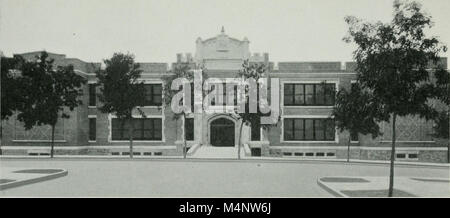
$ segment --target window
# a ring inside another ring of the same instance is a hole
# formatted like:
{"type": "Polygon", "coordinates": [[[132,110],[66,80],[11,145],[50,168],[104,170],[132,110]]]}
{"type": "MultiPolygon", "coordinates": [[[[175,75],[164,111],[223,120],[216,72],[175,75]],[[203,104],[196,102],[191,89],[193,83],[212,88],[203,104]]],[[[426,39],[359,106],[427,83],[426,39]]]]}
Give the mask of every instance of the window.
{"type": "Polygon", "coordinates": [[[261,139],[261,130],[260,119],[256,119],[255,118],[254,123],[251,124],[251,141],[260,141],[261,139]]]}
{"type": "Polygon", "coordinates": [[[185,140],[189,141],[193,141],[194,139],[194,118],[186,118],[184,123],[185,131],[185,140]]]}
{"type": "Polygon", "coordinates": [[[408,156],[409,159],[417,159],[418,158],[418,154],[416,153],[409,153],[408,156]]]}
{"type": "MultiPolygon", "coordinates": [[[[232,105],[227,105],[228,98],[233,98],[233,107],[234,106],[237,106],[237,93],[238,87],[237,85],[233,85],[233,91],[232,93],[228,93],[226,83],[221,83],[223,84],[219,84],[212,86],[211,92],[212,91],[216,88],[220,88],[221,85],[222,91],[222,106],[232,106],[232,105]]],[[[214,106],[220,106],[218,100],[219,96],[219,92],[217,90],[216,96],[214,96],[211,102],[211,105],[214,106]]]]}
{"type": "MultiPolygon", "coordinates": [[[[133,140],[150,140],[148,141],[155,140],[162,140],[162,118],[132,118],[132,124],[134,129],[133,140]]],[[[129,140],[129,130],[130,124],[127,120],[124,122],[117,118],[112,118],[112,140],[129,140]]]]}
{"type": "Polygon", "coordinates": [[[144,84],[145,92],[144,106],[161,106],[162,104],[162,85],[160,84],[144,84]]]}
{"type": "Polygon", "coordinates": [[[351,131],[350,136],[351,141],[355,142],[359,141],[359,137],[357,132],[352,132],[351,131]]]}
{"type": "Polygon", "coordinates": [[[89,141],[96,141],[96,118],[89,118],[89,141]]]}
{"type": "Polygon", "coordinates": [[[190,92],[191,100],[191,111],[194,112],[195,112],[195,93],[194,89],[195,91],[194,83],[190,83],[191,89],[191,94],[190,92]]]}
{"type": "Polygon", "coordinates": [[[335,97],[334,93],[335,91],[335,84],[284,84],[284,105],[287,106],[330,106],[334,105],[335,97]]]}
{"type": "Polygon", "coordinates": [[[406,158],[406,154],[404,153],[400,153],[396,154],[396,157],[400,159],[405,159],[406,158]]]}
{"type": "Polygon", "coordinates": [[[89,86],[89,102],[88,106],[90,106],[95,107],[96,105],[96,84],[91,84],[87,85],[89,86]]]}
{"type": "Polygon", "coordinates": [[[329,118],[315,119],[291,118],[285,118],[284,121],[284,140],[287,141],[335,141],[335,129],[334,120],[329,118]]]}

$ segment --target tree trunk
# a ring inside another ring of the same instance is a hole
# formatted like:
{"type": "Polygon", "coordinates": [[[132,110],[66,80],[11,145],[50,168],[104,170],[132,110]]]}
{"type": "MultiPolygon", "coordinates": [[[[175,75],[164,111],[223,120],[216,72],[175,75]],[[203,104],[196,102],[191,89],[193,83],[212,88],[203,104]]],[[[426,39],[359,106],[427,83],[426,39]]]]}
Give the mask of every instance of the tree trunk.
{"type": "Polygon", "coordinates": [[[392,145],[391,152],[390,167],[389,186],[388,198],[389,197],[393,197],[394,181],[394,168],[395,154],[395,150],[396,132],[396,114],[394,113],[392,117],[393,117],[392,122],[392,145]]]}
{"type": "Polygon", "coordinates": [[[239,135],[238,148],[238,159],[242,158],[240,157],[241,149],[241,145],[242,131],[244,122],[242,120],[240,127],[239,135]]]}
{"type": "Polygon", "coordinates": [[[348,144],[347,155],[347,162],[350,162],[350,152],[351,138],[351,133],[350,136],[348,140],[348,144]]]}
{"type": "Polygon", "coordinates": [[[51,146],[50,157],[53,158],[54,154],[54,139],[55,125],[53,125],[51,126],[52,130],[51,141],[51,146]]]}
{"type": "Polygon", "coordinates": [[[129,151],[130,155],[130,158],[133,158],[133,140],[134,126],[132,122],[132,118],[130,118],[129,121],[129,131],[130,147],[129,151]]]}
{"type": "MultiPolygon", "coordinates": [[[[183,158],[186,159],[187,153],[187,149],[186,134],[186,130],[184,125],[183,129],[184,129],[183,133],[184,131],[183,141],[184,145],[183,150],[183,158]]],[[[186,117],[185,113],[183,113],[184,121],[185,123],[186,121],[186,117]]]]}

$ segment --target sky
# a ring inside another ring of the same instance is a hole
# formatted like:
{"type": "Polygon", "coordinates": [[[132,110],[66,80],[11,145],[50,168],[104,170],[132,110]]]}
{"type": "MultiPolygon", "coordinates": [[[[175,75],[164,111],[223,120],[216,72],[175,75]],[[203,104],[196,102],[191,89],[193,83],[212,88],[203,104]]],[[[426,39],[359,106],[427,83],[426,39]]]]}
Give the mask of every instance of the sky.
{"type": "MultiPolygon", "coordinates": [[[[175,62],[177,53],[195,53],[195,40],[199,37],[205,39],[218,35],[223,25],[228,36],[243,40],[244,36],[249,39],[251,52],[268,52],[272,61],[351,61],[354,45],[345,43],[342,39],[346,35],[348,27],[344,20],[345,16],[352,15],[368,21],[381,21],[386,22],[392,20],[393,0],[210,0],[58,0],[0,0],[0,50],[7,56],[20,53],[42,50],[58,53],[92,62],[100,62],[104,59],[111,57],[114,52],[132,52],[138,62],[175,62]]],[[[422,2],[424,11],[432,15],[435,25],[428,34],[438,36],[445,44],[450,45],[450,0],[427,0],[422,2]]]]}

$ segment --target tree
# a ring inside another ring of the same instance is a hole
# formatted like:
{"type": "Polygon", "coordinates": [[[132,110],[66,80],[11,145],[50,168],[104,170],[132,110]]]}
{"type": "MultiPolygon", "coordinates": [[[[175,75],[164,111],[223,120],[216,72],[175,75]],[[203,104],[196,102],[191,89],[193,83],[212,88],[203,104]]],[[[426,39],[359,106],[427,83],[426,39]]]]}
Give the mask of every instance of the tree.
{"type": "Polygon", "coordinates": [[[54,139],[55,127],[59,118],[66,119],[70,118],[66,108],[72,111],[83,102],[78,98],[82,95],[81,87],[86,81],[83,77],[75,73],[73,65],[65,66],[57,66],[56,69],[53,65],[54,60],[49,58],[47,52],[43,52],[33,61],[26,61],[19,68],[22,74],[20,81],[23,96],[23,100],[17,105],[18,115],[17,119],[23,122],[26,130],[30,129],[34,126],[51,125],[51,148],[50,157],[52,158],[54,154],[54,139]]]}
{"type": "Polygon", "coordinates": [[[438,96],[438,100],[440,100],[444,105],[445,110],[439,111],[439,115],[434,119],[435,124],[434,129],[434,136],[438,138],[439,140],[444,139],[447,143],[447,160],[450,164],[450,142],[449,138],[450,132],[449,128],[450,124],[449,117],[450,119],[450,74],[447,70],[443,69],[438,69],[435,73],[437,90],[436,91],[438,96]]]}
{"type": "Polygon", "coordinates": [[[353,52],[357,63],[357,78],[362,88],[367,89],[371,96],[373,103],[379,104],[379,111],[374,119],[390,122],[392,126],[392,142],[390,162],[389,197],[393,196],[396,131],[396,125],[397,117],[412,115],[418,115],[422,118],[430,119],[436,116],[436,110],[429,105],[429,100],[435,97],[435,86],[430,80],[430,74],[427,70],[430,62],[436,63],[439,59],[439,54],[446,51],[446,47],[442,45],[436,37],[429,37],[425,36],[425,30],[432,27],[431,16],[422,12],[421,5],[415,2],[408,2],[394,1],[394,19],[388,23],[365,23],[354,17],[345,17],[349,27],[349,36],[345,38],[346,42],[355,42],[358,48],[353,52]]]}
{"type": "MultiPolygon", "coordinates": [[[[122,127],[128,122],[128,128],[129,148],[130,158],[133,158],[133,136],[134,132],[133,117],[133,112],[136,108],[140,114],[145,117],[144,112],[137,107],[144,105],[145,93],[144,83],[139,81],[142,71],[139,64],[134,62],[134,55],[130,54],[114,53],[111,59],[103,60],[106,67],[104,70],[100,69],[96,73],[98,80],[98,84],[100,87],[99,99],[102,103],[102,106],[98,109],[103,113],[114,114],[121,122],[122,127]]],[[[124,128],[120,128],[123,132],[124,128]]]]}
{"type": "MultiPolygon", "coordinates": [[[[19,65],[23,60],[19,55],[13,58],[9,58],[1,56],[0,66],[1,76],[0,80],[1,82],[1,98],[0,102],[1,106],[1,120],[7,120],[14,113],[17,108],[18,103],[23,95],[21,93],[23,89],[21,89],[18,87],[20,84],[17,77],[13,72],[19,65]]],[[[0,141],[2,137],[2,126],[0,129],[0,141]]],[[[0,147],[0,155],[3,153],[0,147]]],[[[3,123],[1,121],[1,126],[3,123]]]]}
{"type": "Polygon", "coordinates": [[[374,139],[381,134],[380,129],[376,121],[377,114],[380,110],[379,105],[375,103],[375,99],[370,99],[373,97],[366,91],[361,89],[358,83],[353,83],[349,91],[343,88],[337,92],[335,104],[332,114],[336,123],[337,127],[341,132],[347,130],[350,134],[348,139],[347,162],[349,162],[351,137],[351,134],[358,134],[360,133],[364,135],[371,134],[374,139]]]}
{"type": "MultiPolygon", "coordinates": [[[[260,100],[259,96],[261,93],[261,88],[264,89],[269,85],[262,84],[261,86],[257,84],[258,80],[262,78],[268,78],[268,73],[267,68],[265,64],[259,63],[251,63],[247,60],[243,63],[242,68],[238,73],[237,77],[244,80],[253,79],[256,83],[256,87],[253,87],[249,84],[245,84],[245,90],[240,97],[242,97],[245,104],[245,110],[239,111],[235,111],[241,121],[241,124],[239,130],[238,153],[238,159],[240,159],[240,156],[242,144],[242,135],[243,125],[260,125],[263,129],[267,129],[276,124],[264,124],[260,122],[261,118],[265,116],[271,116],[271,112],[267,113],[261,112],[260,107],[260,100]],[[250,111],[251,105],[256,105],[256,113],[250,111]]],[[[279,122],[280,117],[278,117],[279,122]]]]}
{"type": "Polygon", "coordinates": [[[23,60],[20,55],[13,58],[1,57],[1,62],[0,66],[1,70],[1,119],[3,120],[7,119],[13,114],[17,107],[17,103],[21,96],[23,95],[20,93],[22,90],[18,88],[19,83],[18,82],[18,77],[12,72],[17,69],[23,60]]]}
{"type": "MultiPolygon", "coordinates": [[[[164,83],[164,102],[166,106],[171,106],[173,98],[178,92],[178,90],[172,90],[172,83],[177,79],[181,78],[186,79],[186,82],[190,82],[188,86],[182,86],[187,88],[187,90],[183,90],[186,96],[191,96],[189,101],[185,101],[184,98],[180,98],[179,106],[190,106],[190,110],[182,110],[178,113],[174,113],[173,119],[178,120],[181,116],[186,121],[187,115],[194,113],[194,109],[193,105],[194,105],[193,93],[195,88],[203,90],[203,84],[207,77],[206,71],[203,69],[201,69],[202,74],[202,78],[201,87],[194,87],[194,72],[188,63],[183,63],[179,64],[176,64],[173,69],[168,75],[163,77],[164,83]]],[[[183,157],[186,158],[187,152],[186,132],[183,137],[183,157]]],[[[206,94],[202,90],[202,95],[206,94]]]]}

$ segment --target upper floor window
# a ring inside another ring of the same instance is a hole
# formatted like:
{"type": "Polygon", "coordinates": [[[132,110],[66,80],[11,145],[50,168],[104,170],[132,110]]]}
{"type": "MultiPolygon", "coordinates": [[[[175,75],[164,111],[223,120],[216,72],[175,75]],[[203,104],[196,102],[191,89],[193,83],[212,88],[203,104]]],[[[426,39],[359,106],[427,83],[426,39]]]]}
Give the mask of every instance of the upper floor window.
{"type": "Polygon", "coordinates": [[[145,93],[144,106],[161,106],[162,104],[162,85],[160,84],[144,84],[145,89],[145,93]]]}
{"type": "Polygon", "coordinates": [[[96,84],[89,84],[89,105],[87,106],[91,106],[95,107],[96,105],[96,84]]]}
{"type": "Polygon", "coordinates": [[[222,88],[222,101],[220,105],[219,100],[219,93],[217,90],[216,96],[212,99],[211,104],[213,106],[237,106],[237,95],[238,87],[237,85],[233,85],[233,90],[232,92],[228,92],[226,83],[222,83],[221,85],[216,85],[212,87],[211,91],[212,91],[217,88],[220,87],[222,88]],[[234,105],[229,105],[227,104],[228,100],[229,99],[233,98],[232,103],[234,105]]]}
{"type": "Polygon", "coordinates": [[[335,102],[335,84],[284,84],[284,105],[287,106],[333,106],[335,102]]]}

